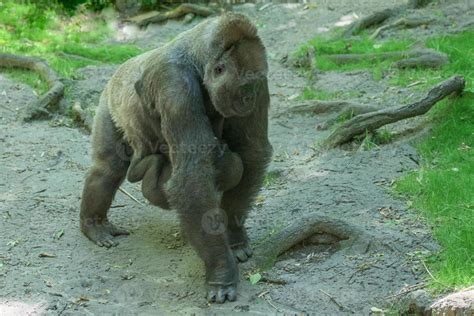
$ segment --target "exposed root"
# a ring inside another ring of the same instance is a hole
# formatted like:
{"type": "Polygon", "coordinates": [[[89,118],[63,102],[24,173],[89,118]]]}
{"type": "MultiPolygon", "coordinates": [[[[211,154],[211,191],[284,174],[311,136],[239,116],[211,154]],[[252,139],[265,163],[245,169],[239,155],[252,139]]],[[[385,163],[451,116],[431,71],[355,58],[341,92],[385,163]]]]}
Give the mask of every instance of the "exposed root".
{"type": "Polygon", "coordinates": [[[365,232],[358,228],[350,225],[340,220],[324,216],[319,216],[316,214],[312,214],[298,218],[282,230],[273,235],[259,246],[255,253],[255,259],[258,266],[264,269],[272,267],[278,256],[291,248],[307,239],[311,238],[315,234],[319,234],[323,233],[335,236],[337,240],[341,240],[345,247],[350,251],[367,252],[371,245],[370,239],[365,232]]]}
{"type": "Polygon", "coordinates": [[[344,33],[343,36],[348,37],[358,34],[364,30],[374,26],[379,25],[383,23],[391,17],[395,17],[399,15],[408,9],[416,9],[425,6],[433,0],[410,0],[408,5],[403,5],[393,9],[387,9],[380,11],[378,11],[368,16],[358,20],[352,23],[344,33]]]}
{"type": "Polygon", "coordinates": [[[28,69],[37,72],[47,82],[49,89],[46,93],[39,97],[39,99],[33,104],[27,105],[21,116],[24,121],[29,121],[40,118],[48,117],[50,114],[49,110],[58,104],[64,94],[64,86],[55,71],[50,68],[47,62],[40,58],[14,55],[10,54],[0,54],[0,67],[15,68],[28,69]]]}
{"type": "Polygon", "coordinates": [[[433,0],[409,0],[409,4],[408,2],[409,7],[416,9],[421,8],[429,4],[433,0]]]}
{"type": "Polygon", "coordinates": [[[151,23],[160,23],[165,21],[169,19],[176,19],[186,15],[190,13],[201,16],[206,17],[211,15],[215,13],[215,11],[207,7],[195,4],[188,3],[184,3],[171,10],[164,13],[157,12],[155,11],[151,13],[144,14],[127,19],[126,21],[137,23],[136,24],[141,27],[145,27],[151,23]]]}
{"type": "Polygon", "coordinates": [[[378,28],[370,37],[372,40],[376,38],[384,31],[391,28],[401,27],[412,28],[420,26],[430,24],[433,20],[433,18],[429,18],[422,17],[418,18],[401,18],[394,22],[389,24],[384,25],[378,28]]]}
{"type": "Polygon", "coordinates": [[[459,76],[455,76],[437,85],[430,90],[427,96],[420,101],[406,106],[385,109],[356,116],[350,120],[341,125],[328,136],[323,145],[326,148],[333,148],[349,141],[358,135],[362,134],[366,131],[373,131],[382,126],[402,120],[411,117],[418,116],[424,114],[431,109],[434,104],[446,97],[454,93],[461,93],[465,85],[465,81],[463,77],[459,76]]]}
{"type": "Polygon", "coordinates": [[[386,9],[381,11],[378,11],[366,17],[360,19],[351,24],[345,32],[343,36],[348,37],[359,34],[362,31],[373,26],[378,25],[382,23],[389,18],[395,15],[399,11],[395,9],[386,9]]]}
{"type": "Polygon", "coordinates": [[[431,49],[413,49],[415,50],[377,53],[361,54],[339,54],[321,55],[324,57],[339,65],[351,63],[355,63],[365,61],[381,61],[389,59],[395,59],[400,60],[407,59],[411,59],[429,56],[423,60],[434,59],[446,59],[447,63],[447,56],[444,54],[431,49]]]}
{"type": "Polygon", "coordinates": [[[300,114],[312,113],[313,114],[323,114],[347,111],[351,111],[358,114],[370,112],[376,110],[376,108],[372,106],[368,105],[363,105],[354,103],[347,101],[332,101],[312,100],[290,108],[284,112],[285,114],[289,113],[300,114]]]}
{"type": "Polygon", "coordinates": [[[93,118],[93,113],[82,108],[79,102],[75,102],[71,109],[73,115],[75,120],[84,126],[88,132],[92,132],[93,118]]]}
{"type": "Polygon", "coordinates": [[[437,52],[432,52],[415,57],[403,59],[398,61],[393,64],[394,67],[402,69],[413,68],[433,68],[437,69],[442,67],[444,65],[449,62],[449,58],[446,54],[437,52]]]}

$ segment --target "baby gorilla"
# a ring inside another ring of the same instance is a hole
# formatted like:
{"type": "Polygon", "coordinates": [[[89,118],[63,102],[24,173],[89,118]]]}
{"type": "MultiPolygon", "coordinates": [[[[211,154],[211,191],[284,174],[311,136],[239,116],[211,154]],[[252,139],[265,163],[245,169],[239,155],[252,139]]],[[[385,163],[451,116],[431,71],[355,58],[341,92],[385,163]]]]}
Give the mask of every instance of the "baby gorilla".
{"type": "MultiPolygon", "coordinates": [[[[127,175],[127,180],[132,183],[142,181],[142,193],[147,200],[152,204],[166,210],[171,209],[166,193],[165,186],[166,182],[170,179],[172,172],[172,167],[165,154],[154,154],[143,157],[133,157],[127,175]]],[[[220,143],[218,151],[218,155],[215,160],[216,176],[216,181],[217,189],[222,192],[228,191],[238,185],[242,177],[243,171],[243,164],[239,155],[230,151],[227,145],[222,139],[222,133],[224,118],[219,116],[212,125],[215,136],[219,139],[220,143]]]]}
{"type": "MultiPolygon", "coordinates": [[[[144,196],[150,203],[163,209],[171,209],[168,199],[166,195],[165,184],[171,178],[172,168],[170,163],[165,155],[157,154],[141,157],[133,158],[130,165],[127,175],[128,181],[132,183],[142,181],[142,192],[144,196]]],[[[218,190],[222,192],[228,191],[238,185],[242,177],[243,171],[243,166],[242,161],[239,155],[230,151],[225,143],[220,150],[221,154],[216,158],[215,167],[217,172],[216,183],[218,190]]]]}

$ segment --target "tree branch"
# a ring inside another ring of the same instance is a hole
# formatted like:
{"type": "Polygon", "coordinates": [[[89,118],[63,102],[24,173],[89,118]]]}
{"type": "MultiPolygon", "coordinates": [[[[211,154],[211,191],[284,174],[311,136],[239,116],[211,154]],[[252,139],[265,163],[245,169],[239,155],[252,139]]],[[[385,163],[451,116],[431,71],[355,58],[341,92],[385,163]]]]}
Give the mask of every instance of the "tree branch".
{"type": "Polygon", "coordinates": [[[453,93],[460,93],[464,89],[465,81],[463,77],[459,76],[455,76],[437,85],[430,90],[427,96],[420,101],[406,106],[385,109],[356,116],[338,127],[324,142],[323,146],[327,148],[333,148],[351,140],[356,136],[362,134],[367,130],[372,131],[382,126],[402,120],[411,117],[418,116],[424,114],[430,110],[434,104],[453,93]]]}

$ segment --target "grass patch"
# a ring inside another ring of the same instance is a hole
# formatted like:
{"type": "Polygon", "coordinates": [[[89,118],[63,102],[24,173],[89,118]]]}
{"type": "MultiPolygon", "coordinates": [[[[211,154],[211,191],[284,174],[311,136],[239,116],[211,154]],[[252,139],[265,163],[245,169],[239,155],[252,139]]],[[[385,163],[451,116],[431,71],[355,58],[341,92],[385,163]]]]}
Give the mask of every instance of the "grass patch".
{"type": "Polygon", "coordinates": [[[48,86],[46,82],[36,73],[28,70],[18,69],[2,69],[2,71],[6,76],[10,78],[24,83],[32,87],[35,92],[39,94],[43,94],[48,90],[48,86]]]}
{"type": "Polygon", "coordinates": [[[388,52],[401,51],[410,49],[414,42],[413,40],[390,40],[379,43],[372,40],[366,35],[356,39],[344,39],[342,38],[334,39],[317,36],[306,44],[298,48],[294,54],[297,58],[307,55],[309,49],[313,48],[315,52],[315,63],[318,69],[325,71],[334,70],[343,71],[347,71],[359,69],[369,69],[372,73],[376,81],[382,79],[384,73],[396,59],[376,60],[369,60],[341,65],[336,64],[327,57],[327,55],[340,54],[370,54],[388,52]]]}
{"type": "Polygon", "coordinates": [[[335,99],[341,96],[343,93],[342,91],[334,92],[329,92],[322,90],[316,90],[310,87],[305,87],[300,97],[303,100],[309,100],[313,99],[322,100],[328,100],[335,99]]]}
{"type": "Polygon", "coordinates": [[[417,146],[424,160],[420,169],[409,174],[396,182],[395,187],[396,192],[403,194],[411,200],[415,208],[420,210],[426,218],[433,226],[433,233],[443,247],[443,251],[431,259],[429,264],[435,275],[442,283],[451,286],[465,286],[474,284],[474,238],[473,234],[474,220],[474,131],[472,123],[474,116],[474,94],[469,94],[455,101],[447,101],[440,105],[435,117],[436,125],[430,138],[417,146]]]}
{"type": "Polygon", "coordinates": [[[279,170],[272,170],[274,171],[267,172],[265,175],[264,180],[264,184],[265,188],[268,188],[277,183],[279,178],[281,177],[281,171],[279,170]]]}
{"type": "MultiPolygon", "coordinates": [[[[429,114],[433,121],[434,127],[432,135],[417,146],[423,159],[420,169],[409,174],[395,183],[395,191],[409,198],[415,208],[419,209],[433,227],[434,235],[443,247],[443,251],[430,259],[428,264],[439,281],[447,286],[466,286],[474,284],[474,175],[474,96],[472,92],[474,79],[474,31],[470,30],[455,36],[446,36],[434,38],[427,41],[428,46],[448,54],[451,62],[436,73],[435,82],[456,74],[460,74],[466,77],[468,92],[456,100],[446,100],[436,105],[429,114]]],[[[443,287],[435,282],[434,287],[443,287]]]]}
{"type": "Polygon", "coordinates": [[[371,133],[370,133],[366,130],[365,134],[355,138],[361,141],[360,148],[364,150],[365,151],[369,151],[376,148],[379,148],[379,145],[381,145],[389,143],[393,138],[393,134],[387,130],[385,129],[381,129],[371,133]]]}
{"type": "MultiPolygon", "coordinates": [[[[143,51],[136,46],[120,44],[108,45],[103,43],[110,35],[111,31],[104,20],[97,16],[82,14],[70,17],[57,5],[44,5],[31,3],[16,3],[10,0],[0,2],[0,52],[41,57],[46,60],[59,75],[66,78],[71,78],[77,69],[89,65],[98,65],[106,63],[116,64],[121,63],[134,56],[139,54],[143,51]],[[80,56],[78,59],[64,54],[80,56]]],[[[8,70],[7,74],[12,77],[30,85],[37,81],[37,76],[30,71],[8,70]]],[[[31,85],[39,92],[44,92],[44,86],[31,85]]]]}

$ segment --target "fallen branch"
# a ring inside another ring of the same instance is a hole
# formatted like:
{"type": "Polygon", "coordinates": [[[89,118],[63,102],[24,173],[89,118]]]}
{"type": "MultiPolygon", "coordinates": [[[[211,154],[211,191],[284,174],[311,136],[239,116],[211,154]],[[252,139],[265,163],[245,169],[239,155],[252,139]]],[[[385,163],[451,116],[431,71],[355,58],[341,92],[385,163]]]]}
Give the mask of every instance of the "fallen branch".
{"type": "Polygon", "coordinates": [[[354,247],[358,247],[357,244],[363,244],[362,248],[366,248],[368,243],[362,242],[366,234],[360,229],[350,225],[342,221],[324,216],[320,216],[316,214],[311,214],[299,218],[280,231],[273,235],[268,239],[257,247],[258,248],[255,252],[255,258],[257,265],[264,269],[271,268],[279,256],[292,247],[308,239],[314,235],[323,233],[333,235],[338,240],[348,243],[348,250],[354,247]]]}
{"type": "Polygon", "coordinates": [[[174,19],[179,18],[187,14],[192,13],[201,16],[206,17],[211,15],[215,13],[215,11],[207,7],[195,4],[187,3],[183,3],[177,7],[167,12],[162,13],[155,11],[151,13],[144,14],[127,19],[125,21],[133,22],[141,27],[145,27],[151,23],[158,23],[163,22],[169,19],[174,19]]]}
{"type": "Polygon", "coordinates": [[[49,110],[56,105],[57,105],[64,95],[64,86],[55,71],[49,67],[48,63],[42,59],[35,57],[20,56],[11,54],[0,54],[0,67],[15,68],[28,69],[36,72],[47,82],[49,89],[46,93],[39,97],[39,99],[33,104],[27,105],[23,111],[22,118],[25,121],[29,121],[50,115],[49,110]]]}
{"type": "Polygon", "coordinates": [[[356,116],[338,127],[324,142],[323,146],[327,148],[333,148],[349,141],[358,135],[362,134],[366,131],[372,131],[382,126],[408,118],[424,114],[431,109],[434,104],[453,93],[460,93],[464,89],[465,81],[463,77],[459,76],[455,76],[437,85],[430,90],[427,96],[420,101],[406,106],[385,109],[356,116]]]}
{"type": "Polygon", "coordinates": [[[419,17],[421,18],[401,18],[394,22],[389,24],[384,25],[378,28],[370,37],[372,40],[376,38],[384,31],[390,28],[402,27],[411,28],[412,28],[431,23],[434,20],[431,18],[419,17]]]}

